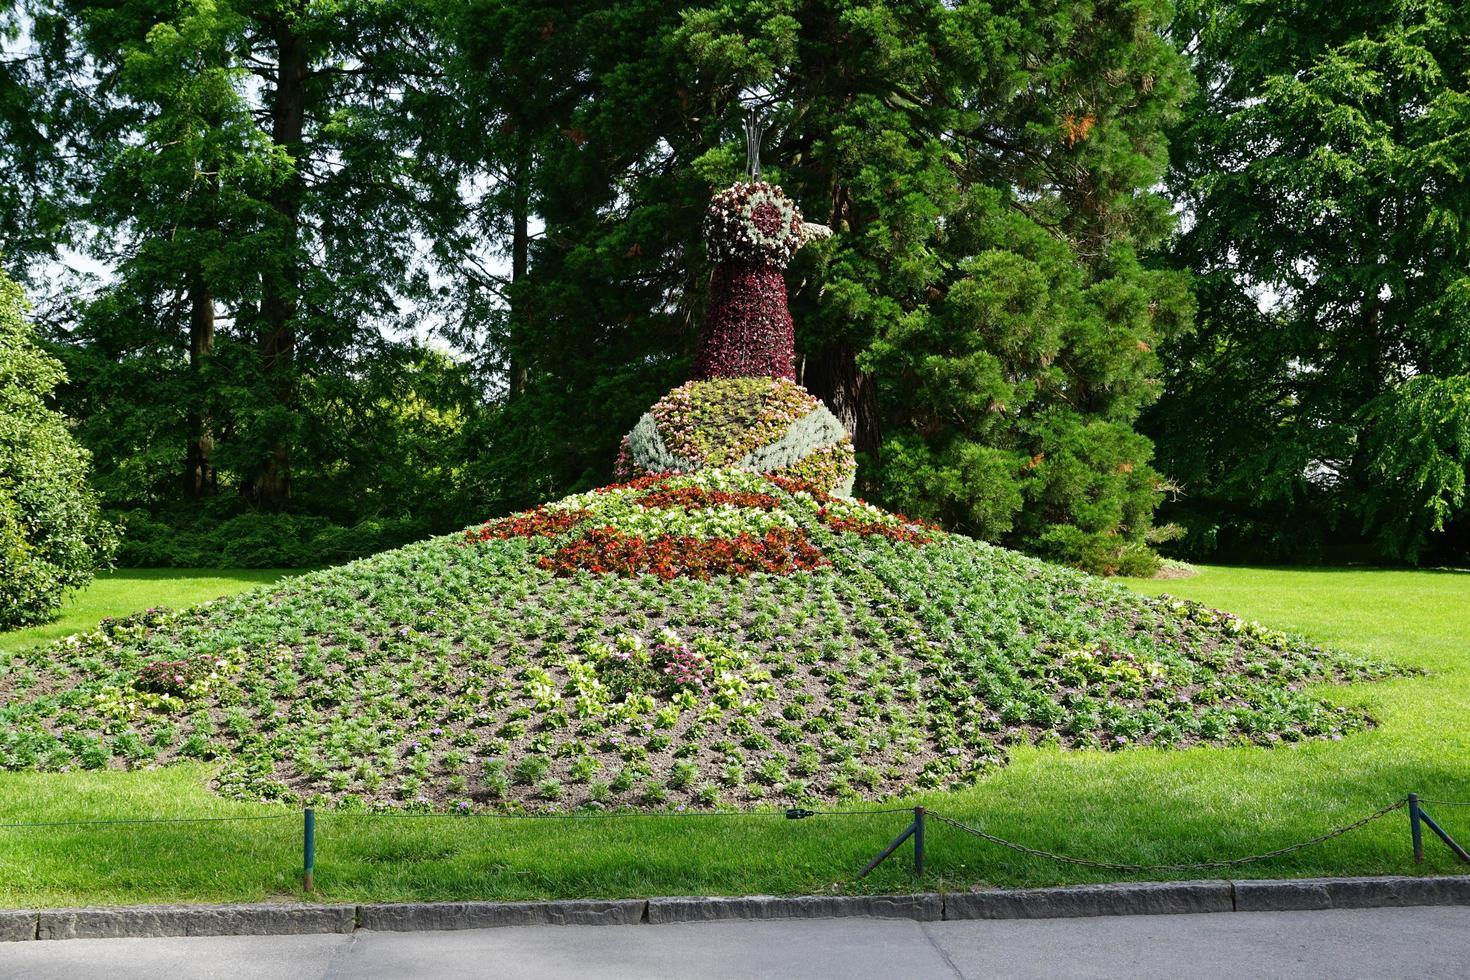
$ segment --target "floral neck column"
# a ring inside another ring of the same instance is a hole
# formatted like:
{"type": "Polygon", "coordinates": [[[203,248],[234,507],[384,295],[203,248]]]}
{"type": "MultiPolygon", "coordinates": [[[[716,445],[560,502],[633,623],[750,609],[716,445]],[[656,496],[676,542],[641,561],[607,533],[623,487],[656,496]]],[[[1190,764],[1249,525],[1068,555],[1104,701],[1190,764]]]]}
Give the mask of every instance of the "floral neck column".
{"type": "Polygon", "coordinates": [[[800,212],[779,187],[764,182],[739,183],[713,197],[704,222],[705,245],[716,264],[710,288],[709,303],[701,329],[693,375],[694,380],[728,377],[769,377],[795,380],[794,329],[787,303],[784,268],[796,249],[810,240],[831,235],[827,227],[803,222],[800,212]]]}

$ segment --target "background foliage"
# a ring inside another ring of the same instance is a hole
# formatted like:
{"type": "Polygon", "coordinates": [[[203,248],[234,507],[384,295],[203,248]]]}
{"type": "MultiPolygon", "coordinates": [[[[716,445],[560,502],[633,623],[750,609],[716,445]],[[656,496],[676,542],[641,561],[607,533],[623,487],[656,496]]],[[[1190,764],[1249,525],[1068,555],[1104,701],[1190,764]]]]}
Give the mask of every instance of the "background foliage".
{"type": "Polygon", "coordinates": [[[1337,555],[1465,560],[1467,533],[1464,495],[1470,324],[1466,186],[1470,7],[1435,0],[1311,5],[1194,1],[1181,8],[1181,37],[1189,37],[1198,86],[1174,138],[1172,189],[1192,220],[1173,248],[1177,262],[1194,270],[1199,310],[1196,333],[1166,351],[1168,394],[1149,418],[1165,466],[1189,491],[1173,514],[1191,530],[1182,542],[1192,553],[1296,558],[1337,555]]]}
{"type": "Polygon", "coordinates": [[[609,480],[619,439],[655,400],[687,377],[710,269],[698,232],[708,195],[742,173],[741,118],[752,101],[770,112],[765,173],[836,236],[801,251],[787,272],[802,383],[827,402],[855,438],[861,493],[897,509],[1098,571],[1149,572],[1163,543],[1189,554],[1461,560],[1466,548],[1465,296],[1466,11],[1438,0],[1301,9],[1282,0],[970,0],[630,0],[626,3],[403,0],[12,0],[0,5],[0,255],[37,293],[39,323],[70,378],[57,395],[94,459],[103,502],[123,519],[125,563],[315,564],[478,520],[609,480]]]}
{"type": "Polygon", "coordinates": [[[30,325],[24,320],[21,291],[7,276],[0,272],[0,631],[42,622],[55,616],[66,591],[90,584],[96,565],[109,559],[115,540],[112,528],[100,517],[96,493],[87,484],[89,457],[68,432],[65,420],[46,405],[46,397],[64,376],[60,364],[37,345],[30,325]]]}

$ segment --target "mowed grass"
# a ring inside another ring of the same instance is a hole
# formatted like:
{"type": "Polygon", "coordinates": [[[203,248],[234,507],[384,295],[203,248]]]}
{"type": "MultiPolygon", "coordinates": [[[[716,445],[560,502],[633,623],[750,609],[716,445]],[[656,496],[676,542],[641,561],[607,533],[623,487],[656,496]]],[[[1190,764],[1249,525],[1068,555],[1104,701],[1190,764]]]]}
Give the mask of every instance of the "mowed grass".
{"type": "MultiPolygon", "coordinates": [[[[1428,675],[1317,690],[1335,703],[1365,706],[1380,723],[1374,730],[1338,741],[1259,748],[1074,752],[1022,749],[1006,768],[965,792],[929,794],[911,801],[1013,841],[1094,860],[1135,864],[1173,864],[1234,858],[1306,840],[1416,791],[1426,798],[1470,802],[1470,573],[1458,571],[1298,570],[1208,567],[1194,580],[1127,582],[1128,587],[1192,598],[1341,648],[1423,668],[1428,675]]],[[[317,898],[330,901],[568,898],[692,894],[875,892],[1112,880],[1127,876],[1030,858],[931,822],[926,879],[912,876],[907,847],[866,880],[857,871],[906,825],[904,814],[818,816],[793,822],[778,814],[515,819],[352,815],[321,811],[318,815],[317,898]]],[[[165,901],[253,901],[299,897],[301,815],[294,809],[222,801],[208,791],[209,767],[191,764],[157,771],[0,775],[0,823],[172,816],[265,816],[266,821],[0,829],[0,907],[165,901]]],[[[1413,864],[1406,815],[1400,810],[1346,836],[1282,857],[1228,871],[1141,872],[1137,879],[1457,872],[1467,870],[1431,836],[1424,866],[1413,864]]],[[[139,583],[135,605],[98,607],[97,616],[202,598],[214,587],[161,575],[151,595],[139,583]]],[[[1470,807],[1427,806],[1451,832],[1470,839],[1470,807]]]]}
{"type": "Polygon", "coordinates": [[[0,633],[0,651],[19,650],[91,628],[104,618],[126,615],[154,606],[180,608],[277,581],[299,571],[287,569],[125,569],[103,573],[87,588],[69,598],[58,621],[31,628],[0,633]]]}

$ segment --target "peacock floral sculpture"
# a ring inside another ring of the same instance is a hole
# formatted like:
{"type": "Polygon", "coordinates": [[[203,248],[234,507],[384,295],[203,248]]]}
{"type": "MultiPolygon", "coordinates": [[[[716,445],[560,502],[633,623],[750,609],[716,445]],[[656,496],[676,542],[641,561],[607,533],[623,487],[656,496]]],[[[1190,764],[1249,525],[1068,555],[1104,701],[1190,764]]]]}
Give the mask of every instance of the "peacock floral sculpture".
{"type": "MultiPolygon", "coordinates": [[[[851,437],[826,406],[796,383],[794,331],[783,272],[792,255],[806,243],[832,235],[827,226],[805,222],[797,205],[778,186],[762,181],[753,152],[750,178],[713,195],[702,226],[707,251],[714,264],[706,310],[698,338],[692,380],[672,391],[645,413],[623,441],[616,467],[620,479],[662,473],[687,473],[713,467],[744,470],[797,480],[838,496],[850,496],[856,469],[851,437]]],[[[758,128],[750,145],[758,146],[758,128]]]]}

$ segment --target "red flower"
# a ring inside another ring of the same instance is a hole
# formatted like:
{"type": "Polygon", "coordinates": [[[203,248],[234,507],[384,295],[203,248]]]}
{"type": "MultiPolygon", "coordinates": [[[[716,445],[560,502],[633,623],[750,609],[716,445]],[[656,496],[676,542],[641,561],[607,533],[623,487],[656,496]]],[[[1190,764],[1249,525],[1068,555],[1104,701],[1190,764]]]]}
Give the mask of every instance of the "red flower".
{"type": "Polygon", "coordinates": [[[634,576],[646,573],[665,579],[680,577],[707,579],[712,575],[742,575],[760,571],[775,574],[790,574],[796,571],[809,571],[829,563],[819,549],[811,543],[804,531],[782,528],[773,529],[758,537],[744,532],[731,539],[703,539],[681,535],[662,535],[650,540],[605,527],[596,528],[539,560],[539,566],[563,577],[580,570],[634,576]]]}
{"type": "Polygon", "coordinates": [[[477,529],[471,528],[466,531],[466,542],[476,542],[517,537],[554,537],[564,533],[588,518],[588,512],[580,510],[555,511],[542,507],[531,511],[490,522],[477,529]]]}

